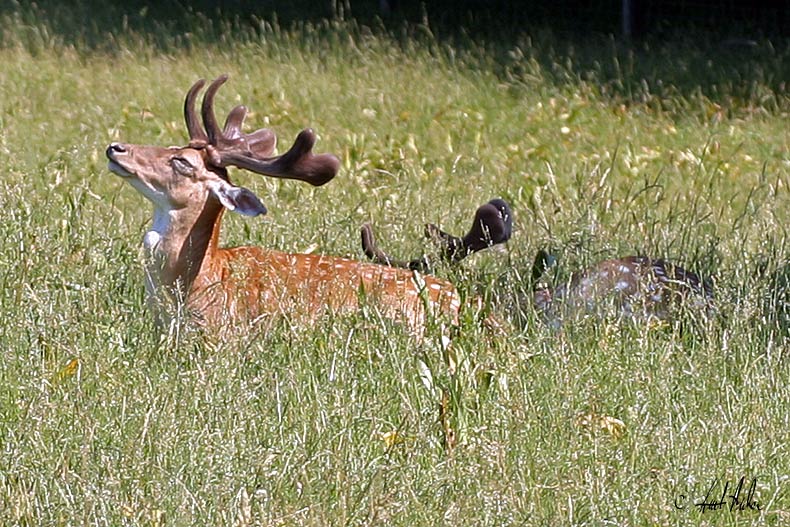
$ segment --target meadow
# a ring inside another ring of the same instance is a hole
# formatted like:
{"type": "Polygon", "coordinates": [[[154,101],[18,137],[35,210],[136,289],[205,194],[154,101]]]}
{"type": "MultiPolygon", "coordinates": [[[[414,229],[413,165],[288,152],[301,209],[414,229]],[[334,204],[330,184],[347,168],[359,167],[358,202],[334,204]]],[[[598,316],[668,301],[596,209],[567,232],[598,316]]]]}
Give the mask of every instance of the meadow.
{"type": "Polygon", "coordinates": [[[283,26],[272,20],[242,27],[196,19],[189,32],[130,30],[94,41],[63,35],[35,10],[2,12],[0,43],[0,412],[0,524],[11,525],[786,525],[790,520],[790,376],[787,278],[790,168],[790,45],[782,41],[729,42],[715,34],[627,43],[600,34],[577,39],[545,31],[508,35],[498,41],[437,37],[428,25],[370,29],[347,19],[283,26]],[[111,141],[172,145],[186,142],[181,101],[193,81],[230,74],[216,101],[220,112],[242,102],[252,108],[248,129],[270,126],[285,145],[306,125],[319,133],[318,151],[334,152],[343,162],[338,178],[321,188],[234,172],[234,182],[253,188],[270,210],[264,220],[225,216],[224,244],[256,244],[287,251],[311,250],[363,259],[358,228],[372,221],[382,244],[392,253],[410,258],[431,250],[421,233],[427,221],[459,234],[467,229],[475,207],[497,196],[513,205],[516,231],[505,249],[484,252],[436,273],[453,279],[464,296],[482,295],[508,326],[500,335],[487,333],[473,316],[464,316],[449,358],[429,339],[421,344],[368,308],[303,329],[284,322],[267,332],[251,330],[221,341],[189,331],[160,334],[146,309],[140,243],[152,213],[144,199],[107,170],[104,150],[111,141]],[[715,280],[717,313],[708,319],[640,326],[615,320],[589,320],[559,332],[542,325],[528,301],[530,264],[540,247],[559,255],[558,279],[601,258],[637,253],[665,257],[715,280]],[[744,477],[743,501],[753,480],[755,509],[702,510],[693,504],[732,488],[744,477]]]}

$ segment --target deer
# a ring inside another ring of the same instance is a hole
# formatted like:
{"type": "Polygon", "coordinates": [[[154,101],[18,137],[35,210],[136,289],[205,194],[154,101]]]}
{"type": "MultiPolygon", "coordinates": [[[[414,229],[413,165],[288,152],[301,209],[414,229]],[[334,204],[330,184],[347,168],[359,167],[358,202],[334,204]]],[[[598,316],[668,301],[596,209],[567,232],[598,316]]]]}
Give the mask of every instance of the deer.
{"type": "MultiPolygon", "coordinates": [[[[670,321],[680,303],[688,303],[693,307],[709,310],[714,296],[711,281],[701,279],[698,275],[664,259],[655,259],[644,256],[630,256],[602,260],[579,272],[572,273],[568,281],[552,289],[539,282],[547,270],[555,265],[557,259],[544,250],[538,250],[532,266],[531,275],[532,303],[541,318],[551,327],[560,328],[567,319],[590,314],[604,315],[610,306],[618,316],[637,321],[651,320],[670,321]]],[[[455,264],[477,251],[507,241],[512,230],[512,216],[509,205],[502,200],[493,200],[477,209],[472,227],[467,235],[462,238],[446,233],[434,225],[426,225],[425,235],[439,244],[443,261],[455,264]]],[[[365,224],[362,229],[362,243],[365,254],[374,261],[401,267],[422,269],[427,267],[428,258],[424,257],[409,261],[398,260],[390,257],[377,246],[371,225],[365,224]]]]}
{"type": "Polygon", "coordinates": [[[180,312],[200,327],[216,330],[240,324],[254,324],[285,317],[301,325],[314,323],[322,314],[355,312],[361,309],[363,296],[379,307],[383,315],[406,324],[413,334],[423,334],[428,316],[447,317],[451,323],[457,322],[461,302],[454,286],[446,280],[408,270],[334,256],[283,252],[258,246],[219,247],[221,221],[225,210],[253,218],[268,213],[264,204],[252,190],[232,184],[228,168],[232,167],[265,176],[301,181],[317,187],[335,178],[341,164],[335,155],[312,153],[318,136],[308,127],[299,133],[290,149],[280,155],[274,155],[277,137],[272,130],[265,128],[249,133],[242,132],[247,109],[243,104],[231,109],[221,130],[214,112],[214,96],[229,77],[223,74],[209,85],[203,97],[200,122],[194,104],[206,81],[200,78],[187,92],[183,109],[189,141],[185,147],[150,146],[112,142],[106,150],[109,170],[153,203],[153,222],[143,237],[147,301],[161,327],[172,323],[180,312]]]}
{"type": "Polygon", "coordinates": [[[707,313],[711,311],[714,295],[712,281],[702,279],[699,275],[665,259],[636,255],[602,260],[580,271],[571,273],[568,279],[553,289],[539,282],[548,268],[554,266],[557,259],[544,250],[538,250],[532,268],[533,299],[536,310],[550,327],[559,328],[567,320],[589,315],[600,317],[610,315],[636,322],[669,322],[677,318],[678,310],[684,305],[699,313],[707,313]]]}

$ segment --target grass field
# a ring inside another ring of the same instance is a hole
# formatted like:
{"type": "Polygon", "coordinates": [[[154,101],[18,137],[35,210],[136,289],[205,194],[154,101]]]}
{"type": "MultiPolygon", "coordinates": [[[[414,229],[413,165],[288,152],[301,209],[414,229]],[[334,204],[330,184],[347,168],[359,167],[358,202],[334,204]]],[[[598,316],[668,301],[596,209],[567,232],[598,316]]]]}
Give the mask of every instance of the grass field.
{"type": "Polygon", "coordinates": [[[788,259],[790,160],[790,46],[761,39],[751,47],[709,36],[627,45],[600,35],[572,41],[545,31],[486,43],[465,39],[439,40],[421,26],[388,33],[341,21],[285,29],[267,22],[244,30],[228,25],[182,35],[128,32],[98,46],[65,40],[34,12],[3,14],[0,54],[0,241],[0,524],[19,525],[786,525],[790,520],[790,359],[775,300],[787,300],[787,289],[775,290],[788,259]],[[140,240],[150,220],[149,204],[107,170],[103,151],[111,140],[167,145],[185,143],[181,98],[196,78],[231,75],[216,101],[221,112],[242,101],[254,110],[247,127],[272,126],[284,145],[305,125],[320,133],[318,148],[343,158],[337,179],[322,189],[235,172],[234,181],[256,190],[270,210],[266,220],[226,217],[225,244],[256,244],[296,252],[316,244],[321,252],[362,258],[357,228],[371,220],[388,251],[411,258],[429,249],[420,234],[423,222],[436,222],[452,232],[465,232],[475,207],[498,195],[512,202],[517,228],[507,250],[476,255],[458,269],[440,269],[465,295],[483,294],[512,326],[504,335],[490,336],[466,316],[453,349],[460,367],[452,374],[433,343],[417,344],[400,327],[379,321],[374,310],[300,329],[283,324],[267,334],[253,332],[220,342],[189,333],[159,337],[145,308],[140,240]],[[604,257],[640,253],[666,257],[716,280],[718,315],[694,325],[637,326],[593,320],[559,333],[542,326],[524,299],[532,255],[545,246],[559,255],[561,276],[604,257]],[[743,501],[754,477],[757,510],[699,510],[694,503],[731,489],[744,476],[743,501]]]}

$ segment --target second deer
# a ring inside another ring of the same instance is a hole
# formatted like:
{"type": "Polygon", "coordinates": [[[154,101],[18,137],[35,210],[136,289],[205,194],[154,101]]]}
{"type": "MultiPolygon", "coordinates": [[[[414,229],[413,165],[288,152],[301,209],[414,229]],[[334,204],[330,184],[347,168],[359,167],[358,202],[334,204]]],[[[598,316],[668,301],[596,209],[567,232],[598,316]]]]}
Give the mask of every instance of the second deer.
{"type": "MultiPolygon", "coordinates": [[[[612,313],[619,317],[640,321],[653,319],[670,320],[681,304],[708,311],[713,297],[712,285],[696,274],[662,259],[634,256],[603,260],[582,271],[571,274],[568,281],[552,289],[538,284],[541,278],[553,263],[553,257],[541,250],[537,253],[531,273],[532,302],[536,310],[550,326],[559,327],[568,319],[589,314],[604,316],[612,313]]],[[[433,225],[426,225],[426,236],[438,242],[443,259],[450,262],[458,262],[470,254],[508,240],[512,229],[512,215],[506,202],[498,198],[478,208],[472,227],[467,235],[461,238],[445,233],[433,225]]],[[[420,268],[426,266],[428,261],[425,257],[407,262],[390,258],[376,245],[371,226],[365,225],[363,229],[363,248],[368,256],[375,261],[403,267],[420,268]]]]}

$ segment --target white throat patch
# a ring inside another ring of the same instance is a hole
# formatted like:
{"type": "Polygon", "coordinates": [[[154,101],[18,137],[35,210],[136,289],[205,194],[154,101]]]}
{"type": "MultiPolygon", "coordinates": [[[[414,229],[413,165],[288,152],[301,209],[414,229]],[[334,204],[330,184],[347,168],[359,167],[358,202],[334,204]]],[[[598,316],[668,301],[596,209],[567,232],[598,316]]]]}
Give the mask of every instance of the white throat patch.
{"type": "Polygon", "coordinates": [[[145,233],[143,240],[143,246],[150,255],[154,254],[162,238],[170,227],[171,223],[170,210],[166,210],[155,206],[153,224],[151,230],[145,233]]]}

